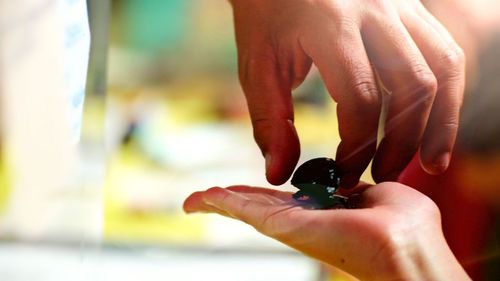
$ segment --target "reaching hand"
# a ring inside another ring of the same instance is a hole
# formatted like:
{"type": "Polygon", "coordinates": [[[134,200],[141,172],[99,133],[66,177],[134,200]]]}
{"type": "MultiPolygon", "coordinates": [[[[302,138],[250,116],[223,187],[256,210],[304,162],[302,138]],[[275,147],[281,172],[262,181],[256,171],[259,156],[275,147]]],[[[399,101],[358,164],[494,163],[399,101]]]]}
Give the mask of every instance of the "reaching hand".
{"type": "Polygon", "coordinates": [[[461,280],[466,280],[467,276],[452,254],[445,241],[441,231],[439,210],[432,201],[417,191],[397,183],[387,182],[373,187],[365,186],[358,188],[364,191],[359,198],[356,209],[312,210],[302,208],[293,201],[290,193],[263,188],[243,186],[233,186],[226,189],[215,187],[203,192],[193,193],[184,203],[185,212],[212,212],[240,220],[251,225],[260,232],[278,240],[310,256],[351,273],[364,280],[461,280]]]}
{"type": "Polygon", "coordinates": [[[444,27],[430,14],[418,0],[230,0],[233,5],[239,64],[240,80],[247,99],[256,141],[266,158],[266,173],[268,181],[273,184],[282,184],[289,178],[299,158],[300,146],[294,124],[291,90],[304,80],[313,62],[317,66],[331,96],[338,104],[338,115],[341,140],[336,158],[344,174],[342,187],[355,186],[370,161],[374,156],[373,177],[377,182],[395,180],[419,148],[423,168],[431,174],[441,173],[448,167],[455,140],[464,85],[465,59],[462,51],[444,27]],[[381,105],[381,97],[377,80],[390,92],[384,138],[376,150],[378,123],[381,105]]]}

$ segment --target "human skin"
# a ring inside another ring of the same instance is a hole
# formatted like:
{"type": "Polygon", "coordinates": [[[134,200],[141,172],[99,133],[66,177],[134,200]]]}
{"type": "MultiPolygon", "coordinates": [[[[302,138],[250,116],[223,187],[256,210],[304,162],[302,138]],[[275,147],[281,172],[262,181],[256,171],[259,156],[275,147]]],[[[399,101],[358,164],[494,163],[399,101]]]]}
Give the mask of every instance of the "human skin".
{"type": "Polygon", "coordinates": [[[297,205],[292,198],[290,193],[263,188],[243,186],[234,186],[226,188],[215,187],[202,192],[195,192],[184,201],[184,209],[187,213],[200,212],[216,213],[242,221],[253,226],[256,230],[314,258],[348,272],[363,280],[470,280],[451,252],[442,234],[439,210],[429,198],[407,186],[392,182],[385,182],[373,187],[367,185],[355,187],[357,192],[362,192],[356,201],[356,209],[310,210],[297,205]]]}
{"type": "Polygon", "coordinates": [[[336,159],[343,174],[342,187],[353,187],[373,157],[372,175],[377,182],[395,180],[419,149],[422,167],[430,174],[439,174],[447,169],[455,141],[464,86],[465,58],[461,49],[443,26],[416,0],[232,0],[238,55],[240,80],[246,97],[253,126],[255,139],[266,159],[266,175],[269,182],[275,185],[285,183],[292,173],[300,155],[300,144],[293,122],[294,118],[291,91],[303,82],[313,63],[317,67],[332,98],[336,101],[341,141],[337,151],[336,159]],[[384,136],[377,149],[377,133],[382,101],[381,87],[388,93],[387,105],[388,113],[384,127],[384,136]]]}

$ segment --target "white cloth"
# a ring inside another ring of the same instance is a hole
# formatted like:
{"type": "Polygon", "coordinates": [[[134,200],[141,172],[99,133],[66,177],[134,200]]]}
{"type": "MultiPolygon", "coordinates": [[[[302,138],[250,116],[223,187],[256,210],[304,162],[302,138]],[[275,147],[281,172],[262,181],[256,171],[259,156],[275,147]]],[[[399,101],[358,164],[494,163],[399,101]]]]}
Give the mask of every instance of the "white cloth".
{"type": "Polygon", "coordinates": [[[82,117],[82,110],[89,52],[90,38],[85,0],[0,0],[0,104],[3,152],[6,156],[11,190],[7,208],[0,224],[0,235],[5,234],[28,239],[41,239],[68,234],[63,232],[69,229],[76,232],[81,230],[67,226],[80,220],[68,210],[73,206],[58,200],[71,189],[77,173],[78,153],[76,144],[79,137],[82,117]]]}

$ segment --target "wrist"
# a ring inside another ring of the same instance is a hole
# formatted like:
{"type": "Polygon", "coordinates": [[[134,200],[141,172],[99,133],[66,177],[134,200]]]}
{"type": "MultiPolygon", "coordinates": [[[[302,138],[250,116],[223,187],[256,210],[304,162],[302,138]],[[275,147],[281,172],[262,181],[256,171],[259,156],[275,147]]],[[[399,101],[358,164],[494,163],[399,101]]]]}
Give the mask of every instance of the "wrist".
{"type": "Polygon", "coordinates": [[[397,280],[427,280],[431,281],[448,280],[471,280],[467,274],[453,254],[446,241],[440,228],[433,231],[427,232],[414,231],[411,233],[403,233],[404,237],[394,239],[390,248],[395,249],[390,260],[392,270],[397,280]],[[411,243],[403,242],[405,241],[412,241],[411,243]]]}

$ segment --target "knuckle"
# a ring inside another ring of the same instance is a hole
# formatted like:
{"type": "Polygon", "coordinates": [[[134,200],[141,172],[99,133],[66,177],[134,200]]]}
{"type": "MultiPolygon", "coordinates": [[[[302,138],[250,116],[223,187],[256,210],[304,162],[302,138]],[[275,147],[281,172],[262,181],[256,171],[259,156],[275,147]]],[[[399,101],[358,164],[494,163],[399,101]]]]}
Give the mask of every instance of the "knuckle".
{"type": "Polygon", "coordinates": [[[373,107],[378,106],[380,102],[379,99],[379,90],[376,83],[373,78],[369,77],[366,75],[356,75],[356,77],[351,83],[352,92],[355,96],[357,101],[363,105],[373,107]]]}
{"type": "Polygon", "coordinates": [[[381,11],[387,10],[388,5],[390,4],[388,0],[369,0],[368,3],[369,1],[371,5],[379,10],[383,10],[381,11]]]}
{"type": "Polygon", "coordinates": [[[458,119],[452,119],[454,120],[449,120],[445,122],[442,124],[443,132],[447,133],[448,134],[454,134],[458,131],[459,125],[458,119]]]}
{"type": "Polygon", "coordinates": [[[264,50],[257,52],[249,52],[240,55],[239,64],[238,71],[239,69],[239,76],[240,82],[242,86],[245,90],[251,90],[255,85],[255,81],[260,81],[260,78],[265,78],[266,73],[268,73],[271,69],[270,68],[278,62],[274,54],[271,50],[264,50]]]}
{"type": "Polygon", "coordinates": [[[273,119],[263,113],[259,114],[254,114],[251,121],[254,129],[254,135],[259,138],[261,134],[268,134],[273,128],[273,119]]]}
{"type": "Polygon", "coordinates": [[[338,19],[340,18],[344,18],[345,15],[346,17],[346,12],[340,4],[341,3],[337,1],[325,0],[317,0],[315,3],[317,7],[320,11],[322,11],[327,14],[327,16],[338,19]]]}
{"type": "MultiPolygon", "coordinates": [[[[357,25],[357,21],[356,17],[353,17],[353,5],[347,1],[318,0],[316,0],[315,5],[315,9],[314,14],[325,20],[317,22],[329,22],[330,26],[340,30],[346,26],[352,26],[357,25]]],[[[324,27],[323,25],[320,27],[324,27]]]]}
{"type": "Polygon", "coordinates": [[[461,48],[457,46],[456,48],[451,48],[444,51],[440,58],[438,74],[439,80],[448,80],[452,78],[459,77],[465,72],[465,68],[466,58],[464,52],[461,48]]]}
{"type": "Polygon", "coordinates": [[[432,101],[435,96],[437,91],[438,85],[437,79],[431,71],[427,68],[426,70],[418,70],[413,72],[411,80],[413,81],[412,85],[413,89],[409,92],[419,96],[417,98],[421,98],[425,101],[432,101]]]}
{"type": "Polygon", "coordinates": [[[242,64],[240,68],[240,80],[242,84],[244,87],[248,87],[249,85],[252,81],[255,75],[258,74],[259,66],[259,58],[258,58],[254,56],[249,56],[242,64]]]}
{"type": "Polygon", "coordinates": [[[465,64],[465,56],[464,52],[461,48],[457,46],[456,48],[446,50],[442,56],[441,61],[443,63],[448,66],[455,68],[459,68],[464,66],[465,64]]]}
{"type": "Polygon", "coordinates": [[[240,206],[239,207],[233,215],[234,215],[244,222],[247,223],[249,223],[248,217],[244,214],[247,214],[248,213],[248,209],[251,203],[252,202],[248,199],[244,199],[240,206]]]}
{"type": "Polygon", "coordinates": [[[224,203],[227,198],[229,195],[229,193],[223,188],[217,186],[209,188],[206,192],[208,194],[210,194],[209,197],[213,198],[213,200],[219,204],[224,203]]]}
{"type": "Polygon", "coordinates": [[[364,2],[370,7],[369,12],[373,17],[380,19],[386,18],[388,14],[390,14],[392,8],[393,8],[394,4],[389,0],[369,0],[364,2]]]}
{"type": "Polygon", "coordinates": [[[209,192],[219,192],[223,189],[221,187],[215,186],[210,188],[206,191],[209,192]]]}

